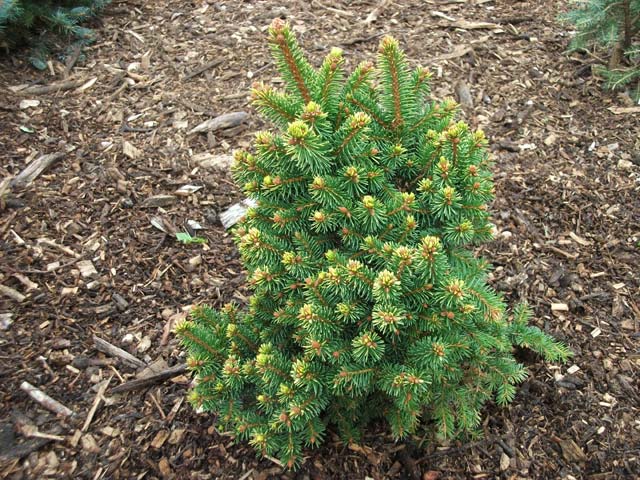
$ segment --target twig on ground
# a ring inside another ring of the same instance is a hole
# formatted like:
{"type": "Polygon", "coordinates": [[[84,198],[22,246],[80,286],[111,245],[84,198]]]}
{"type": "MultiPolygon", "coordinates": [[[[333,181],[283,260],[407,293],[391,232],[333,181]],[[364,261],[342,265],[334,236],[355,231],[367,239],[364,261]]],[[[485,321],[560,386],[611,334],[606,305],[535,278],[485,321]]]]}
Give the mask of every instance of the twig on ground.
{"type": "Polygon", "coordinates": [[[184,401],[185,396],[181,396],[178,400],[174,405],[171,410],[167,416],[166,421],[169,425],[172,422],[180,409],[184,401]]]}
{"type": "Polygon", "coordinates": [[[149,397],[151,398],[152,402],[158,411],[162,419],[162,420],[166,420],[166,415],[160,404],[160,403],[156,397],[153,393],[149,393],[149,397]]]}
{"type": "Polygon", "coordinates": [[[63,74],[66,79],[78,60],[82,52],[82,48],[80,45],[76,45],[73,49],[72,53],[67,59],[65,66],[64,74],[63,74]]]}
{"type": "Polygon", "coordinates": [[[83,426],[81,430],[83,433],[87,431],[92,421],[95,414],[104,398],[104,394],[114,376],[110,376],[107,380],[103,381],[98,390],[95,397],[91,408],[88,413],[83,426]]]}
{"type": "Polygon", "coordinates": [[[34,400],[47,409],[57,414],[65,417],[74,416],[75,414],[73,411],[61,403],[49,396],[41,390],[27,382],[23,381],[19,388],[24,391],[34,400]]]}
{"type": "Polygon", "coordinates": [[[62,158],[65,154],[62,152],[57,152],[55,153],[43,155],[32,161],[27,165],[25,169],[18,174],[11,182],[11,186],[21,188],[29,186],[34,180],[53,164],[62,158]]]}
{"type": "Polygon", "coordinates": [[[72,80],[70,81],[62,82],[49,85],[28,87],[24,89],[18,91],[17,93],[27,95],[35,95],[46,94],[70,90],[84,85],[86,80],[72,80]]]}
{"type": "Polygon", "coordinates": [[[377,7],[372,10],[368,15],[364,22],[365,24],[370,25],[370,24],[375,22],[380,14],[383,10],[383,9],[387,7],[390,2],[389,0],[382,0],[377,7]]]}
{"type": "Polygon", "coordinates": [[[29,269],[21,270],[22,273],[31,274],[49,274],[61,269],[62,269],[75,264],[82,260],[81,256],[70,261],[63,264],[60,264],[49,270],[29,269]]]}
{"type": "Polygon", "coordinates": [[[14,429],[26,438],[36,438],[57,441],[64,441],[65,437],[49,433],[40,432],[35,424],[33,424],[30,418],[18,411],[13,411],[12,415],[14,422],[14,429]]]}
{"type": "Polygon", "coordinates": [[[61,245],[50,239],[46,238],[39,238],[37,241],[38,244],[42,244],[51,247],[55,248],[77,259],[78,259],[82,256],[69,248],[63,245],[61,245]]]}
{"type": "Polygon", "coordinates": [[[349,46],[354,45],[360,43],[365,43],[369,41],[377,38],[383,35],[384,35],[385,32],[378,32],[378,33],[365,37],[358,37],[348,40],[341,42],[342,47],[343,46],[349,46]]]}
{"type": "Polygon", "coordinates": [[[273,62],[271,61],[266,63],[265,64],[254,71],[252,73],[254,78],[258,73],[260,73],[268,68],[273,65],[273,62]]]}
{"type": "Polygon", "coordinates": [[[572,254],[552,245],[544,244],[546,245],[542,245],[542,248],[545,249],[552,251],[565,257],[569,259],[576,260],[579,256],[579,254],[572,254]]]}
{"type": "Polygon", "coordinates": [[[10,298],[14,300],[19,303],[20,303],[24,301],[26,297],[22,294],[16,290],[10,287],[0,284],[0,294],[10,298]]]}
{"type": "Polygon", "coordinates": [[[246,472],[240,477],[239,476],[238,480],[246,480],[250,475],[254,473],[254,469],[252,468],[246,472]]]}
{"type": "Polygon", "coordinates": [[[216,59],[198,68],[187,74],[183,77],[183,81],[189,80],[201,74],[210,69],[214,68],[224,62],[222,59],[216,59]]]}
{"type": "Polygon", "coordinates": [[[24,275],[20,273],[13,273],[13,276],[23,284],[26,288],[27,292],[39,289],[39,286],[24,275]]]}
{"type": "Polygon", "coordinates": [[[463,56],[469,53],[473,52],[473,48],[468,45],[457,45],[452,52],[445,54],[433,58],[428,62],[432,63],[436,63],[442,61],[455,59],[463,56]]]}
{"type": "Polygon", "coordinates": [[[186,372],[187,368],[185,364],[180,364],[150,375],[144,378],[136,379],[115,387],[111,389],[111,393],[121,393],[144,388],[155,384],[174,377],[186,372]]]}
{"type": "Polygon", "coordinates": [[[328,11],[336,14],[342,16],[348,17],[352,17],[356,14],[355,13],[351,11],[343,10],[328,6],[324,5],[324,4],[317,0],[312,0],[311,3],[312,5],[316,5],[327,10],[328,11]]]}
{"type": "Polygon", "coordinates": [[[146,366],[146,363],[122,349],[113,345],[107,341],[95,335],[93,337],[94,345],[98,350],[111,356],[119,358],[125,364],[133,368],[142,368],[146,366]]]}
{"type": "Polygon", "coordinates": [[[281,467],[281,468],[285,468],[284,464],[274,457],[267,455],[266,455],[263,457],[269,460],[275,464],[281,467]]]}

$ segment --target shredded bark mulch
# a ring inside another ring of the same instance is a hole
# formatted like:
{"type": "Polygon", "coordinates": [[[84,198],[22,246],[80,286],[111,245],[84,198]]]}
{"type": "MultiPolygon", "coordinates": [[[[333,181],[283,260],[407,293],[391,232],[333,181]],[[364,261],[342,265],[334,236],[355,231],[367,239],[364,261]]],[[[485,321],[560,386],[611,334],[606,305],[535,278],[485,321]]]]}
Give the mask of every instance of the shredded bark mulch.
{"type": "Polygon", "coordinates": [[[52,58],[49,71],[36,72],[19,56],[0,58],[0,246],[0,478],[175,479],[359,478],[456,479],[612,479],[640,477],[640,398],[638,386],[640,323],[640,111],[624,93],[604,92],[590,71],[599,54],[565,54],[570,36],[557,19],[565,2],[466,0],[232,2],[159,0],[151,2],[114,1],[96,29],[100,40],[76,59],[52,58]],[[576,355],[565,365],[548,364],[526,351],[517,353],[532,373],[508,408],[486,407],[483,438],[442,444],[427,436],[396,443],[377,425],[358,444],[346,445],[331,434],[322,448],[310,452],[299,472],[285,472],[275,460],[258,459],[252,449],[213,428],[213,416],[196,413],[184,399],[191,379],[183,369],[184,355],[171,331],[193,304],[245,302],[249,295],[234,242],[219,222],[219,214],[242,198],[227,172],[230,152],[250,145],[255,131],[269,127],[249,105],[248,90],[255,80],[281,84],[268,54],[264,31],[274,17],[288,18],[315,65],[334,45],[344,49],[349,68],[374,56],[380,36],[388,32],[399,38],[411,62],[432,68],[434,97],[455,96],[463,106],[462,118],[488,132],[495,163],[497,198],[493,205],[497,237],[480,252],[493,262],[492,283],[513,303],[528,301],[535,311],[535,323],[569,345],[576,355]],[[176,231],[207,239],[205,244],[177,242],[176,231]],[[52,398],[35,400],[26,391],[30,386],[52,398]],[[196,132],[197,125],[233,112],[196,132]]]}

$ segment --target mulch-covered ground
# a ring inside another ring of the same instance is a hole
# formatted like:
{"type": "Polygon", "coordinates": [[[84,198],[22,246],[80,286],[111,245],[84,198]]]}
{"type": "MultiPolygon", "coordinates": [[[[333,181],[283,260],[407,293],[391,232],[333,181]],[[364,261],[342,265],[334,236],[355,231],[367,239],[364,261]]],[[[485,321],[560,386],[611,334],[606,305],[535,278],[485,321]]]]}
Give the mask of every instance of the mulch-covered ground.
{"type": "Polygon", "coordinates": [[[159,478],[232,479],[410,478],[608,479],[640,477],[640,354],[640,112],[623,93],[603,92],[590,68],[601,53],[565,55],[570,33],[557,20],[561,1],[451,0],[233,2],[168,0],[146,1],[115,0],[97,28],[98,42],[75,60],[52,58],[49,71],[37,72],[17,56],[0,58],[0,478],[159,478]],[[250,146],[253,131],[267,127],[247,102],[252,81],[278,82],[266,45],[264,29],[275,16],[289,19],[316,65],[332,45],[342,47],[350,67],[374,56],[380,36],[389,32],[399,38],[410,60],[433,69],[435,97],[456,96],[464,105],[465,120],[484,129],[492,141],[498,196],[492,207],[498,234],[481,252],[494,263],[493,283],[512,302],[527,300],[535,310],[537,324],[569,345],[576,355],[565,365],[547,364],[523,351],[521,359],[532,371],[509,408],[486,407],[485,437],[465,443],[436,444],[427,436],[396,444],[379,425],[357,445],[344,445],[331,435],[323,448],[310,452],[299,473],[287,473],[274,461],[257,459],[252,449],[213,429],[211,416],[196,414],[184,399],[190,378],[179,370],[185,358],[170,329],[193,304],[247,300],[242,267],[232,241],[217,216],[241,198],[224,165],[212,166],[235,148],[250,146]],[[8,182],[43,155],[56,153],[61,156],[28,186],[8,182]],[[74,411],[72,416],[55,415],[26,394],[26,381],[74,411]],[[196,125],[223,114],[242,111],[250,115],[205,133],[189,133],[196,125]],[[178,374],[119,394],[116,387],[175,366],[178,374]],[[177,242],[176,230],[206,238],[206,244],[177,242]],[[119,347],[134,357],[126,358],[109,347],[119,347]]]}

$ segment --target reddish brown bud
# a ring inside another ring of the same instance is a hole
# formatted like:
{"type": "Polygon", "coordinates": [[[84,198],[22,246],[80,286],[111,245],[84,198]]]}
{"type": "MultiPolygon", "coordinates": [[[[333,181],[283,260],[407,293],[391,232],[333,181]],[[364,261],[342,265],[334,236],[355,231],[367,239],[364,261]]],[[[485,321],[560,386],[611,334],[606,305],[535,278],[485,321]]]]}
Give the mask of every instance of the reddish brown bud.
{"type": "Polygon", "coordinates": [[[273,32],[278,33],[283,32],[285,29],[287,25],[286,21],[280,18],[274,18],[271,24],[270,28],[271,28],[273,32]]]}

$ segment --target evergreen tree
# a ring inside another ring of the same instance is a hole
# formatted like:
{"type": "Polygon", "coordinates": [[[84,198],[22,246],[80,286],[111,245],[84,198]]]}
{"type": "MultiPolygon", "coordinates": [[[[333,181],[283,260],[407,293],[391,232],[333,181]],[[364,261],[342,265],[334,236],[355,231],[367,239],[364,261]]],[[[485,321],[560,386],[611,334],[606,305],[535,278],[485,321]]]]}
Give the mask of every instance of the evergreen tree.
{"type": "Polygon", "coordinates": [[[612,50],[608,66],[598,68],[597,72],[604,77],[606,87],[612,89],[620,88],[626,85],[637,85],[632,95],[640,102],[640,44],[637,37],[640,32],[640,0],[572,0],[577,7],[562,17],[576,26],[577,32],[570,46],[573,51],[590,47],[594,45],[602,45],[612,50]]]}
{"type": "Polygon", "coordinates": [[[31,62],[38,68],[47,68],[44,58],[53,38],[60,37],[67,39],[72,39],[82,44],[90,43],[94,37],[93,31],[81,25],[96,15],[108,4],[111,0],[0,0],[0,48],[9,49],[26,44],[33,45],[31,62]]]}
{"type": "Polygon", "coordinates": [[[317,70],[306,60],[287,23],[275,19],[269,30],[270,47],[286,86],[284,93],[259,83],[253,87],[253,101],[258,110],[275,124],[279,131],[257,133],[254,153],[235,152],[234,176],[247,194],[258,202],[234,233],[254,292],[246,312],[231,303],[219,311],[199,306],[176,330],[190,354],[188,364],[198,378],[189,398],[194,405],[217,413],[218,421],[254,446],[262,455],[277,455],[289,468],[298,465],[303,447],[321,443],[328,424],[336,425],[346,440],[355,439],[369,420],[383,416],[398,439],[416,431],[420,423],[435,427],[443,438],[474,430],[479,425],[481,406],[495,394],[499,405],[511,401],[527,372],[512,356],[513,344],[531,348],[550,360],[566,359],[568,350],[535,327],[528,326],[529,311],[522,305],[507,315],[503,299],[485,283],[489,264],[473,255],[468,246],[490,239],[492,228],[486,206],[494,192],[484,134],[454,120],[458,105],[453,100],[429,101],[430,72],[422,67],[411,71],[396,39],[385,37],[380,43],[377,66],[365,61],[347,77],[341,50],[333,49],[317,70]]]}

